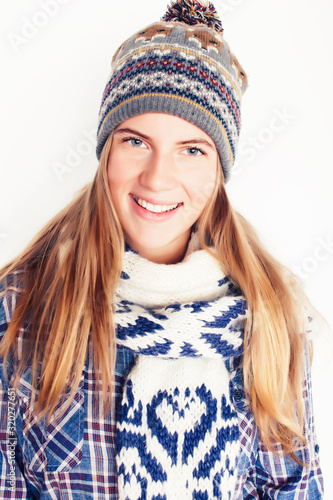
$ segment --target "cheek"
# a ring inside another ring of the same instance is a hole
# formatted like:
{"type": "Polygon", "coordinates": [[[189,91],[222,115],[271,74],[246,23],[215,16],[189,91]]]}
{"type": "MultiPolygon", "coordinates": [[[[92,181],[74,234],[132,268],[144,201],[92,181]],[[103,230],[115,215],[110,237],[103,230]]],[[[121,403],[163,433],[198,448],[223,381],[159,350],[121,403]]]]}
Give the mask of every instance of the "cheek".
{"type": "Polygon", "coordinates": [[[110,155],[108,163],[107,172],[109,187],[112,192],[115,188],[119,189],[127,184],[129,180],[129,172],[125,165],[120,161],[117,160],[114,156],[110,155]]]}
{"type": "Polygon", "coordinates": [[[190,192],[190,196],[193,208],[201,212],[211,197],[213,193],[215,185],[215,168],[214,173],[209,170],[206,174],[201,176],[193,181],[189,187],[190,192]]]}

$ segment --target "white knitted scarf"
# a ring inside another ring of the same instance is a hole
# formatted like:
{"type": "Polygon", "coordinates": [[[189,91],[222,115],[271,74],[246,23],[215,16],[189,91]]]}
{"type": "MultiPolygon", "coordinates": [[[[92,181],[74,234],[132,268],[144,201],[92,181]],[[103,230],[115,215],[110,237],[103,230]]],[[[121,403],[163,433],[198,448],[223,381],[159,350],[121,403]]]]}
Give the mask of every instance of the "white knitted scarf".
{"type": "Polygon", "coordinates": [[[118,499],[123,500],[228,499],[233,497],[236,480],[236,468],[239,452],[239,437],[238,420],[229,386],[230,378],[224,362],[227,358],[241,355],[243,351],[243,335],[246,316],[246,302],[238,289],[224,276],[216,259],[204,250],[198,249],[198,241],[195,234],[191,240],[187,254],[181,263],[172,265],[154,264],[129,249],[125,253],[123,272],[116,295],[116,307],[117,343],[128,347],[138,354],[135,365],[127,377],[120,407],[117,413],[117,445],[118,499]]]}

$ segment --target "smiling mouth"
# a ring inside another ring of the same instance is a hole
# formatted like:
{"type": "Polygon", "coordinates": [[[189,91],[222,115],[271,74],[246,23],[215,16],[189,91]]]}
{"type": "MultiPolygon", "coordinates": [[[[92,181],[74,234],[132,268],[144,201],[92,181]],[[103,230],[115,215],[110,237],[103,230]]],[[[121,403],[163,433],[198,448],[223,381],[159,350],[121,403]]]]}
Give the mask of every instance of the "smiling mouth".
{"type": "Polygon", "coordinates": [[[170,205],[160,205],[148,203],[147,201],[136,197],[135,195],[131,195],[136,203],[141,207],[150,212],[155,213],[163,213],[170,212],[174,210],[179,207],[183,203],[179,203],[170,205]]]}

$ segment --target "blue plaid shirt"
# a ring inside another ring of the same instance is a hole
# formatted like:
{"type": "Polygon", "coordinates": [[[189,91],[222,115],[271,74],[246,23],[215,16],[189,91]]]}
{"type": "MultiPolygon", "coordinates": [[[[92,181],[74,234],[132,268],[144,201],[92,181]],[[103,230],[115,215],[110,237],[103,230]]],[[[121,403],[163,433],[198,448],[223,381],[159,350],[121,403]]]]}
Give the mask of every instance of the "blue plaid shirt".
{"type": "MultiPolygon", "coordinates": [[[[117,496],[117,481],[115,465],[115,419],[111,412],[104,420],[96,417],[93,404],[96,382],[91,356],[88,355],[78,390],[71,405],[62,418],[47,425],[42,421],[37,425],[36,421],[27,422],[27,413],[32,390],[29,372],[21,379],[18,389],[14,392],[5,381],[0,363],[0,499],[68,499],[77,500],[104,499],[115,500],[117,496]]],[[[234,500],[267,499],[306,499],[315,500],[323,498],[323,484],[318,455],[319,450],[314,428],[309,360],[307,355],[307,362],[303,393],[306,415],[306,429],[307,447],[296,454],[309,466],[303,467],[283,455],[281,446],[277,445],[281,453],[277,456],[268,450],[261,441],[256,423],[245,399],[239,360],[231,359],[227,366],[234,385],[234,397],[238,411],[241,436],[241,453],[238,469],[238,485],[234,500]]],[[[125,378],[135,362],[135,356],[129,349],[122,347],[117,349],[115,396],[117,409],[125,378]]],[[[15,292],[0,300],[0,340],[7,329],[15,304],[17,294],[15,292]]],[[[19,344],[24,339],[24,328],[18,334],[19,344]]]]}

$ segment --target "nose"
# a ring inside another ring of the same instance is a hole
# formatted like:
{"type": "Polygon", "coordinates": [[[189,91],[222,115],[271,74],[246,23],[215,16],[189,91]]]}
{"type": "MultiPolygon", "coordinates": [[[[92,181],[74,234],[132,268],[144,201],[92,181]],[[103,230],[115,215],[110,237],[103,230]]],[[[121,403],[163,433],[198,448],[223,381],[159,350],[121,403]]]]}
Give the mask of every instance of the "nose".
{"type": "Polygon", "coordinates": [[[172,160],[166,153],[154,152],[149,158],[143,167],[140,177],[140,182],[143,187],[156,192],[174,189],[177,184],[176,174],[172,164],[172,160]]]}

